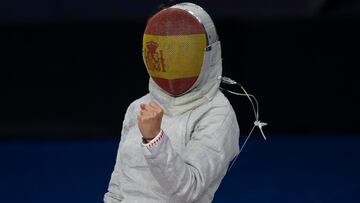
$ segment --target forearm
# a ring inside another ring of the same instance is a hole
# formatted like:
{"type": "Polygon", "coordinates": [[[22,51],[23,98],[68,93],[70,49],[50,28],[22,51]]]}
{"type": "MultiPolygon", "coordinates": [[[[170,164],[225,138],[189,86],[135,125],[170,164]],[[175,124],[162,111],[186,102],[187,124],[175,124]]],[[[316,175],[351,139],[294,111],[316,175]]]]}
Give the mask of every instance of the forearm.
{"type": "Polygon", "coordinates": [[[201,173],[196,167],[192,166],[185,162],[181,156],[174,150],[169,139],[166,135],[158,136],[151,142],[145,146],[143,148],[144,155],[151,171],[154,177],[167,193],[171,197],[180,199],[187,202],[191,202],[197,199],[203,192],[206,185],[206,180],[201,173]]]}

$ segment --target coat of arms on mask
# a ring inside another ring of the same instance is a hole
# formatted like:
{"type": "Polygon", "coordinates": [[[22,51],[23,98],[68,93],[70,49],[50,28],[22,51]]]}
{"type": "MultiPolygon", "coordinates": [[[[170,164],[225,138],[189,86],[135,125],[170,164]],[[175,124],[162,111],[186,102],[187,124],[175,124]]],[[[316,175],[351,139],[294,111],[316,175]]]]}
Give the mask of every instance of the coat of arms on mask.
{"type": "Polygon", "coordinates": [[[152,41],[148,41],[147,43],[146,41],[146,46],[144,51],[145,59],[149,71],[166,72],[163,54],[163,52],[162,50],[158,50],[159,44],[156,42],[152,41]]]}

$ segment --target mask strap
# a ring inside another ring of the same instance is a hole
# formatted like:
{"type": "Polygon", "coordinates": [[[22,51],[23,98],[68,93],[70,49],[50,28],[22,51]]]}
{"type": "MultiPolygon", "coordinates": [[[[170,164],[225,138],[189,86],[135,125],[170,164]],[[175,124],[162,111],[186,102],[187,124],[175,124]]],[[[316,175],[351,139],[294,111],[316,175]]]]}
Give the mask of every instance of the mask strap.
{"type": "Polygon", "coordinates": [[[231,169],[235,162],[238,156],[239,156],[248,140],[256,127],[258,127],[264,140],[268,140],[267,139],[262,129],[262,127],[266,126],[268,124],[264,122],[261,122],[259,119],[259,107],[258,102],[255,96],[251,94],[248,94],[244,87],[235,81],[230,78],[226,77],[218,76],[217,79],[221,81],[221,82],[225,84],[236,85],[240,87],[244,93],[245,94],[236,92],[224,88],[218,87],[221,89],[219,90],[224,90],[232,94],[240,96],[246,96],[249,100],[251,103],[255,118],[254,124],[250,132],[242,145],[238,154],[237,154],[229,168],[229,170],[231,169]],[[255,101],[256,107],[255,106],[253,100],[255,101]]]}

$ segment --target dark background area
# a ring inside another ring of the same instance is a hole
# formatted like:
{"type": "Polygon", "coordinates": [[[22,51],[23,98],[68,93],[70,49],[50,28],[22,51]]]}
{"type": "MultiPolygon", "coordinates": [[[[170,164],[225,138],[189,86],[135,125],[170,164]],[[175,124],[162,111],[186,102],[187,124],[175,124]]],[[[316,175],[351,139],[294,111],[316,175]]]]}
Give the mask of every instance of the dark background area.
{"type": "MultiPolygon", "coordinates": [[[[54,135],[65,136],[72,134],[91,136],[111,136],[119,134],[124,113],[130,102],[147,93],[148,76],[142,61],[141,52],[142,35],[148,17],[159,9],[160,1],[140,1],[136,3],[112,1],[97,2],[65,1],[33,1],[30,6],[28,1],[6,1],[1,3],[1,18],[0,28],[1,52],[0,68],[1,93],[0,118],[0,136],[54,135]]],[[[220,4],[216,1],[197,1],[213,16],[222,43],[224,75],[229,76],[239,82],[259,98],[262,120],[269,122],[268,131],[272,133],[343,132],[356,133],[360,128],[357,122],[359,107],[357,69],[359,65],[360,5],[355,1],[287,1],[229,1],[220,4]]],[[[242,129],[250,128],[252,117],[250,106],[246,98],[239,98],[228,95],[238,114],[242,129]]]]}
{"type": "MultiPolygon", "coordinates": [[[[136,1],[33,0],[6,0],[0,2],[0,184],[0,202],[100,202],[105,191],[114,165],[123,117],[127,107],[130,103],[148,92],[148,75],[141,59],[142,35],[148,18],[160,9],[178,2],[140,0],[136,1]]],[[[215,202],[360,202],[357,193],[360,189],[359,172],[360,127],[358,118],[360,111],[358,69],[360,65],[360,1],[352,0],[255,0],[247,1],[225,0],[194,1],[202,6],[212,16],[222,43],[223,74],[237,81],[258,98],[260,105],[260,119],[270,124],[264,128],[269,140],[264,142],[256,132],[233,168],[228,174],[216,195],[215,202]]],[[[250,104],[246,98],[227,95],[237,114],[241,130],[242,143],[252,126],[253,116],[250,104]]]]}

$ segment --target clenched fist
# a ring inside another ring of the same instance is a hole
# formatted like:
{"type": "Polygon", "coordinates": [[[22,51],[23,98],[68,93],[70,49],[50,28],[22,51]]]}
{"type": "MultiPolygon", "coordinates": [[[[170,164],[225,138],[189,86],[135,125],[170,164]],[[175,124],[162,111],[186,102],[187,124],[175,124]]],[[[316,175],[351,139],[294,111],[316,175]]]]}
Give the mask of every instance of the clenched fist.
{"type": "Polygon", "coordinates": [[[163,115],[163,111],[161,107],[157,104],[155,102],[151,102],[148,104],[140,104],[141,111],[137,118],[138,120],[138,126],[142,135],[144,139],[149,140],[153,139],[155,137],[160,133],[161,129],[161,123],[163,115]]]}

